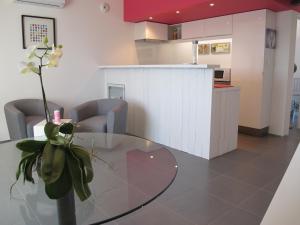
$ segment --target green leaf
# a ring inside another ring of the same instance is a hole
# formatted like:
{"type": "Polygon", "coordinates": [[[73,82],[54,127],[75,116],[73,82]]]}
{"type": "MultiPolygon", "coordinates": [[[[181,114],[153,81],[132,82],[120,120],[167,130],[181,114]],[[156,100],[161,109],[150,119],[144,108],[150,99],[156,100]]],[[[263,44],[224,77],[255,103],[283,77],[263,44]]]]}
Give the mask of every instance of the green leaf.
{"type": "Polygon", "coordinates": [[[59,146],[67,146],[68,144],[68,140],[61,136],[56,136],[56,137],[50,140],[50,142],[52,145],[59,146]]]}
{"type": "Polygon", "coordinates": [[[48,182],[51,178],[52,170],[52,166],[54,155],[55,147],[53,146],[49,143],[47,143],[44,149],[41,160],[41,173],[42,179],[43,179],[45,183],[49,183],[48,182]]]}
{"type": "Polygon", "coordinates": [[[54,155],[52,165],[52,172],[47,183],[53,183],[57,181],[60,177],[61,176],[64,169],[65,163],[66,163],[65,158],[65,150],[61,147],[57,147],[54,153],[54,155]]]}
{"type": "Polygon", "coordinates": [[[34,183],[34,180],[32,176],[32,170],[36,160],[36,157],[31,157],[31,158],[27,160],[25,165],[24,176],[25,180],[30,182],[33,183],[34,183]]]}
{"type": "Polygon", "coordinates": [[[51,122],[48,122],[45,126],[44,130],[45,134],[48,139],[54,139],[59,133],[59,128],[61,128],[57,125],[51,122]]]}
{"type": "Polygon", "coordinates": [[[74,130],[74,125],[71,123],[65,123],[60,126],[60,130],[59,131],[64,134],[73,134],[74,130]]]}
{"type": "Polygon", "coordinates": [[[33,153],[39,151],[40,151],[45,147],[46,143],[46,141],[27,140],[23,140],[25,141],[18,142],[16,145],[17,148],[24,152],[33,153]]]}
{"type": "Polygon", "coordinates": [[[67,166],[65,166],[65,167],[62,174],[59,179],[55,182],[50,184],[46,184],[45,187],[45,191],[49,198],[52,199],[58,199],[64,197],[70,190],[71,192],[72,184],[72,180],[67,166]]]}
{"type": "Polygon", "coordinates": [[[90,190],[86,182],[85,181],[86,179],[85,174],[80,165],[80,160],[75,157],[71,150],[68,153],[67,162],[70,174],[72,178],[73,184],[73,186],[80,200],[83,201],[87,199],[91,194],[90,190]]]}
{"type": "Polygon", "coordinates": [[[93,170],[93,169],[90,156],[88,152],[86,152],[86,151],[83,147],[75,145],[72,145],[70,150],[74,152],[74,153],[82,162],[85,169],[86,174],[86,178],[85,182],[89,183],[90,182],[93,180],[93,175],[94,177],[93,170]]]}
{"type": "Polygon", "coordinates": [[[60,177],[64,169],[65,165],[65,150],[63,147],[57,146],[52,146],[51,144],[47,144],[45,148],[43,153],[42,160],[41,174],[42,178],[46,184],[50,184],[56,182],[60,177]]]}

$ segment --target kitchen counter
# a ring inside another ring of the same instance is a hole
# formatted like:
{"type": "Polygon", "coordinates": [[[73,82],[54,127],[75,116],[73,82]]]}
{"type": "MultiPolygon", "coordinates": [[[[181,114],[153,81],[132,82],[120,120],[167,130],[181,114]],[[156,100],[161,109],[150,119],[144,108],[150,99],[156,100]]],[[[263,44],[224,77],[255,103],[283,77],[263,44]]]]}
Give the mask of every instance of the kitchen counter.
{"type": "Polygon", "coordinates": [[[221,67],[219,65],[201,64],[193,65],[195,64],[162,64],[160,65],[106,65],[98,66],[99,69],[116,69],[141,68],[181,68],[186,69],[184,68],[195,69],[205,69],[209,68],[212,69],[221,67]]]}
{"type": "Polygon", "coordinates": [[[104,82],[105,97],[109,97],[109,91],[111,86],[117,87],[128,103],[127,132],[134,135],[193,154],[206,159],[210,159],[236,149],[237,145],[238,124],[239,112],[239,88],[231,87],[214,88],[214,65],[139,65],[117,66],[98,66],[98,72],[99,76],[103,76],[104,82]]]}

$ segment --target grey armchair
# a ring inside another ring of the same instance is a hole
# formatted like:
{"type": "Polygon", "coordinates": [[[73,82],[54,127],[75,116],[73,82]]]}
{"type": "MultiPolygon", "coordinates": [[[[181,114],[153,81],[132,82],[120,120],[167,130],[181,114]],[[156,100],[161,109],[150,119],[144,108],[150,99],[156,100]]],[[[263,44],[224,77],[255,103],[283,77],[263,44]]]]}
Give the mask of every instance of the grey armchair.
{"type": "Polygon", "coordinates": [[[126,127],[128,106],[127,102],[123,100],[119,99],[103,99],[99,100],[95,100],[84,103],[76,107],[71,110],[71,115],[72,121],[77,123],[79,125],[76,131],[79,132],[98,132],[117,133],[121,134],[126,132],[126,127]]]}
{"type": "MultiPolygon", "coordinates": [[[[9,132],[10,138],[12,140],[20,139],[34,136],[33,131],[33,127],[45,118],[43,100],[39,99],[21,99],[15,101],[9,102],[5,104],[4,108],[6,119],[7,124],[9,132]]],[[[63,118],[64,108],[52,102],[48,102],[48,107],[51,114],[55,110],[60,110],[62,119],[63,118]]]]}

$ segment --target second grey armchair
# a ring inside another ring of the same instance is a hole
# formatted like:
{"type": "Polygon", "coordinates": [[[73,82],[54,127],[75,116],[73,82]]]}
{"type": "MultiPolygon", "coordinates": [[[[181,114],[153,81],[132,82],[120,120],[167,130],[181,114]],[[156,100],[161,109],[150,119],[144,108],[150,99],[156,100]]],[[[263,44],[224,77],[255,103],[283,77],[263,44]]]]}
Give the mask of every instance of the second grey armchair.
{"type": "MultiPolygon", "coordinates": [[[[11,141],[12,140],[20,139],[34,136],[33,131],[33,126],[45,119],[43,100],[39,99],[21,99],[6,103],[4,109],[8,128],[10,137],[11,141]]],[[[56,110],[60,110],[63,119],[64,108],[54,103],[48,101],[48,106],[50,113],[56,110]]]]}
{"type": "Polygon", "coordinates": [[[71,115],[72,121],[78,124],[77,132],[98,132],[117,133],[122,134],[126,132],[126,127],[128,106],[127,102],[123,100],[119,99],[103,99],[99,100],[95,100],[84,103],[76,107],[71,110],[71,115]]]}

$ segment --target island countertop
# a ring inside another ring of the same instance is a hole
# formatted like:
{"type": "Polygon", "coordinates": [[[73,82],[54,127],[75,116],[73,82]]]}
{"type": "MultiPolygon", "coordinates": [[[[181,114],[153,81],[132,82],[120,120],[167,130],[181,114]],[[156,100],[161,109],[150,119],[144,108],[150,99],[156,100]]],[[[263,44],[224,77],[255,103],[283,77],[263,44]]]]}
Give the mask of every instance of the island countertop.
{"type": "Polygon", "coordinates": [[[219,65],[205,64],[157,64],[155,65],[102,65],[98,66],[98,69],[120,69],[143,68],[170,68],[168,69],[177,68],[181,69],[179,68],[188,69],[186,68],[193,69],[212,69],[221,67],[219,65]]]}

